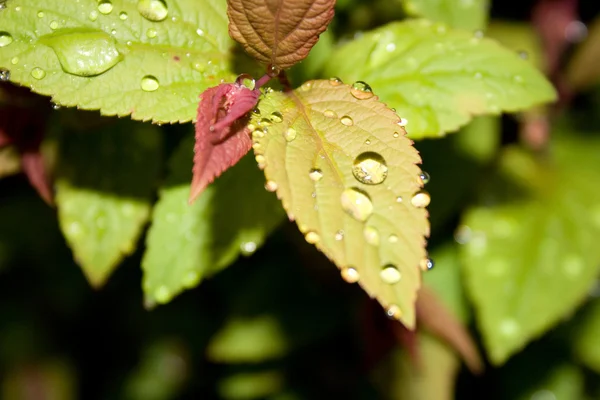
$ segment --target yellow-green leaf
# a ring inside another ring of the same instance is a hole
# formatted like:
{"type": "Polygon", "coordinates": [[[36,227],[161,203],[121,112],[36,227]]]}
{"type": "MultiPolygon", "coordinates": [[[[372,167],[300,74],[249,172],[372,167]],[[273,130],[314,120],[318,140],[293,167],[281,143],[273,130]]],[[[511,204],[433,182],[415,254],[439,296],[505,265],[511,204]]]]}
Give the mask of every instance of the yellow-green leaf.
{"type": "Polygon", "coordinates": [[[471,0],[467,1],[461,0],[401,0],[405,10],[410,15],[423,17],[433,21],[445,23],[455,28],[460,28],[470,30],[480,30],[485,28],[487,22],[490,5],[490,0],[471,0]]]}
{"type": "Polygon", "coordinates": [[[425,237],[429,231],[426,207],[429,195],[420,191],[423,184],[417,164],[421,161],[416,151],[406,137],[398,116],[388,108],[364,85],[349,86],[335,80],[306,82],[301,88],[289,93],[271,93],[259,102],[260,116],[253,116],[253,138],[257,163],[265,169],[267,190],[276,191],[290,217],[295,218],[307,241],[313,243],[341,269],[343,278],[350,282],[359,282],[369,295],[377,298],[391,316],[398,317],[406,326],[413,327],[415,321],[414,304],[417,290],[420,285],[420,264],[426,265],[425,237]]]}

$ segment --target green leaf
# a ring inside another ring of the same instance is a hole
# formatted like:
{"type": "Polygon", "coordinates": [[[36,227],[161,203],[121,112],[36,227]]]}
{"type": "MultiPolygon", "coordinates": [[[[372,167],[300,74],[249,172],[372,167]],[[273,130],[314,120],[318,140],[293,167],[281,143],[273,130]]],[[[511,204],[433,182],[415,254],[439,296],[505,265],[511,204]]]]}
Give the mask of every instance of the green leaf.
{"type": "Polygon", "coordinates": [[[464,216],[463,223],[457,234],[457,239],[465,244],[462,253],[466,287],[474,304],[478,322],[491,362],[501,364],[511,355],[575,309],[587,294],[600,266],[600,249],[594,240],[600,233],[600,191],[598,186],[590,183],[600,181],[600,159],[596,156],[600,150],[600,140],[555,140],[552,150],[552,162],[546,159],[536,160],[516,148],[509,148],[502,158],[503,181],[491,179],[491,187],[484,194],[484,204],[473,208],[464,216]]]}
{"type": "Polygon", "coordinates": [[[263,189],[264,179],[248,155],[226,172],[205,190],[192,206],[188,204],[190,188],[193,147],[193,136],[183,141],[171,160],[171,173],[160,192],[160,198],[154,209],[151,226],[147,239],[147,249],[142,262],[144,273],[143,287],[148,304],[167,303],[176,295],[185,289],[195,287],[201,279],[224,268],[233,262],[240,254],[251,254],[263,243],[266,237],[281,221],[284,214],[275,197],[263,189]]]}
{"type": "Polygon", "coordinates": [[[574,339],[574,350],[577,357],[583,364],[600,374],[600,342],[598,339],[598,334],[600,331],[600,301],[594,301],[584,315],[582,323],[578,328],[576,336],[574,339]]]}
{"type": "Polygon", "coordinates": [[[452,27],[465,29],[474,31],[484,29],[487,22],[490,5],[490,0],[473,0],[469,1],[459,0],[401,0],[405,10],[409,14],[415,16],[420,16],[433,21],[445,23],[452,27]]]}
{"type": "Polygon", "coordinates": [[[0,69],[9,69],[11,81],[31,88],[34,92],[51,96],[56,104],[100,111],[105,115],[130,115],[135,119],[162,122],[181,122],[194,120],[200,92],[207,87],[216,85],[223,79],[232,79],[228,49],[232,43],[227,34],[227,22],[224,0],[142,0],[99,1],[93,0],[70,1],[56,0],[11,0],[0,14],[0,43],[9,43],[0,47],[0,69]]]}
{"type": "Polygon", "coordinates": [[[121,260],[135,250],[135,246],[150,213],[151,202],[161,165],[161,136],[158,128],[138,123],[120,121],[94,131],[64,133],[59,140],[60,156],[56,179],[56,201],[60,226],[76,260],[82,268],[89,282],[94,286],[101,286],[121,260]]]}
{"type": "Polygon", "coordinates": [[[347,281],[360,283],[369,295],[377,298],[391,316],[399,317],[408,327],[414,326],[414,302],[420,283],[419,265],[426,261],[425,238],[428,233],[427,211],[422,207],[429,202],[429,195],[419,191],[423,185],[417,164],[421,160],[399,124],[399,118],[365,87],[351,88],[336,80],[326,81],[309,81],[296,91],[286,93],[272,92],[259,102],[260,115],[253,115],[253,137],[256,160],[267,176],[266,190],[276,191],[291,219],[295,219],[306,240],[325,253],[342,271],[342,275],[347,281]]]}
{"type": "Polygon", "coordinates": [[[389,24],[371,32],[341,47],[333,53],[325,69],[330,76],[338,76],[349,81],[360,80],[368,82],[382,101],[395,108],[400,116],[406,119],[410,138],[438,137],[455,130],[469,122],[474,115],[497,114],[503,111],[514,112],[554,100],[556,96],[555,90],[539,71],[516,54],[491,40],[477,37],[467,31],[455,30],[423,20],[410,20],[389,24]]]}

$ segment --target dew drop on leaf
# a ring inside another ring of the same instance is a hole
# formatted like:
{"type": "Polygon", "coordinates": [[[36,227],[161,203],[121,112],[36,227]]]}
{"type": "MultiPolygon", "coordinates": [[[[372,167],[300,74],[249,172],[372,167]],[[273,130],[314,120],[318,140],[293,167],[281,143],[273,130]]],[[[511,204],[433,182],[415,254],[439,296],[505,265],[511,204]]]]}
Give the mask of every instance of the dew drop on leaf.
{"type": "Polygon", "coordinates": [[[429,204],[431,199],[429,193],[423,190],[420,191],[416,193],[415,193],[411,199],[411,203],[414,207],[421,208],[427,207],[429,204]]]}
{"type": "Polygon", "coordinates": [[[339,86],[343,84],[343,82],[340,78],[336,77],[331,77],[329,80],[330,84],[333,86],[339,86]]]}
{"type": "Polygon", "coordinates": [[[334,237],[336,241],[340,241],[344,239],[344,231],[342,230],[338,230],[335,235],[335,237],[334,237]]]}
{"type": "Polygon", "coordinates": [[[278,186],[276,182],[271,180],[270,180],[265,183],[265,189],[270,192],[274,192],[277,190],[278,186]]]}
{"type": "Polygon", "coordinates": [[[399,122],[397,123],[400,127],[404,127],[408,124],[408,120],[405,118],[401,118],[399,122]]]}
{"type": "Polygon", "coordinates": [[[398,203],[402,203],[403,202],[403,198],[401,196],[397,196],[396,198],[396,202],[398,203]]]}
{"type": "Polygon", "coordinates": [[[255,160],[257,163],[260,169],[264,169],[264,168],[266,164],[266,159],[263,154],[259,154],[255,156],[255,160]]]}
{"type": "Polygon", "coordinates": [[[280,123],[283,121],[283,117],[281,113],[276,111],[271,114],[271,120],[276,123],[280,123]]]}
{"type": "Polygon", "coordinates": [[[426,184],[429,183],[430,179],[430,176],[427,172],[423,171],[422,171],[419,176],[420,181],[421,179],[422,184],[426,184]]]}
{"type": "Polygon", "coordinates": [[[98,3],[98,11],[103,14],[107,15],[111,13],[113,9],[113,5],[111,1],[109,0],[100,0],[98,3]]]}
{"type": "Polygon", "coordinates": [[[284,138],[285,138],[287,142],[289,142],[293,141],[296,137],[297,133],[295,129],[293,128],[288,128],[284,133],[284,138]]]}
{"type": "Polygon", "coordinates": [[[372,185],[381,184],[386,178],[388,173],[388,169],[386,161],[380,154],[373,152],[365,152],[356,157],[353,163],[352,173],[357,180],[362,183],[372,185]]]}
{"type": "Polygon", "coordinates": [[[147,75],[142,78],[141,83],[141,89],[147,92],[152,92],[157,90],[158,89],[160,85],[156,77],[155,77],[151,75],[147,75]]]}
{"type": "Polygon", "coordinates": [[[392,265],[393,264],[388,264],[383,267],[380,272],[380,276],[382,280],[386,283],[390,284],[394,284],[400,281],[401,277],[401,273],[396,266],[392,265]]]}
{"type": "Polygon", "coordinates": [[[257,244],[254,242],[245,242],[241,244],[240,249],[242,253],[243,254],[247,256],[253,254],[257,249],[257,244]]]}
{"type": "Polygon", "coordinates": [[[308,243],[313,244],[317,244],[315,243],[319,242],[320,238],[319,234],[313,231],[310,231],[305,234],[305,239],[308,243]]]}
{"type": "Polygon", "coordinates": [[[19,60],[19,57],[13,57],[11,60],[11,64],[15,65],[18,64],[19,60]]]}
{"type": "Polygon", "coordinates": [[[351,188],[343,191],[340,198],[342,209],[356,220],[361,221],[366,221],[371,215],[373,211],[373,205],[368,195],[356,188],[351,188]]]}
{"type": "Polygon", "coordinates": [[[386,308],[386,312],[387,316],[391,318],[398,319],[402,316],[402,313],[400,309],[397,305],[390,305],[390,306],[386,308]]]}
{"type": "Polygon", "coordinates": [[[10,80],[10,71],[6,70],[0,70],[0,82],[6,82],[10,80]]]}
{"type": "Polygon", "coordinates": [[[430,270],[434,268],[435,264],[432,259],[428,258],[424,258],[420,263],[419,266],[422,271],[426,271],[430,270]]]}
{"type": "Polygon", "coordinates": [[[335,111],[331,110],[327,109],[329,110],[325,110],[323,114],[324,114],[325,117],[330,118],[337,118],[337,113],[336,115],[335,111]]]}
{"type": "Polygon", "coordinates": [[[88,18],[93,22],[97,20],[99,14],[98,11],[94,10],[90,12],[88,18]]]}
{"type": "Polygon", "coordinates": [[[162,21],[167,18],[168,12],[168,8],[166,4],[163,0],[139,0],[138,3],[137,8],[140,14],[145,18],[149,20],[154,22],[158,22],[162,21]]]}
{"type": "Polygon", "coordinates": [[[355,283],[359,281],[360,277],[359,273],[358,272],[355,268],[350,267],[346,267],[341,269],[341,276],[345,282],[350,283],[355,283]]]}
{"type": "Polygon", "coordinates": [[[397,138],[401,135],[397,132],[394,132],[393,135],[394,138],[397,138]]]}
{"type": "Polygon", "coordinates": [[[3,31],[0,31],[0,48],[3,47],[7,46],[13,42],[13,38],[12,35],[7,32],[3,31]]]}
{"type": "Polygon", "coordinates": [[[312,181],[316,182],[322,179],[323,175],[322,171],[319,169],[313,168],[315,169],[311,169],[309,173],[309,176],[312,181]]]}
{"type": "Polygon", "coordinates": [[[379,232],[376,228],[371,226],[368,226],[364,228],[363,235],[367,243],[374,246],[378,246],[380,243],[380,239],[379,232]]]}
{"type": "Polygon", "coordinates": [[[371,144],[371,140],[367,139],[368,140],[365,140],[364,144],[366,145],[370,145],[371,144]]]}
{"type": "Polygon", "coordinates": [[[43,79],[46,75],[46,71],[41,68],[37,67],[35,67],[31,72],[31,76],[36,79],[39,80],[43,79]]]}
{"type": "Polygon", "coordinates": [[[56,21],[51,21],[49,25],[52,30],[55,30],[59,28],[59,23],[56,21]]]}
{"type": "Polygon", "coordinates": [[[128,14],[126,12],[122,12],[119,14],[119,18],[124,21],[128,19],[128,14]]]}
{"type": "Polygon", "coordinates": [[[344,115],[345,116],[341,117],[340,121],[343,125],[348,126],[352,126],[354,123],[353,119],[350,116],[344,115]]]}
{"type": "Polygon", "coordinates": [[[236,79],[236,84],[243,86],[251,90],[254,90],[255,86],[255,81],[253,77],[251,75],[247,74],[240,74],[236,79]]]}
{"type": "Polygon", "coordinates": [[[44,13],[43,11],[39,11],[37,14],[38,18],[42,18],[44,17],[44,13]]]}
{"type": "Polygon", "coordinates": [[[388,238],[388,241],[391,243],[397,243],[398,241],[398,236],[394,234],[390,234],[388,238]]]}
{"type": "Polygon", "coordinates": [[[156,29],[152,28],[149,28],[146,34],[148,38],[155,38],[157,36],[157,32],[156,29]]]}
{"type": "Polygon", "coordinates": [[[272,120],[268,118],[263,118],[259,121],[259,125],[262,126],[268,126],[272,125],[272,120]]]}
{"type": "Polygon", "coordinates": [[[362,81],[356,81],[352,86],[350,90],[352,96],[359,100],[363,100],[368,99],[374,96],[372,89],[368,84],[362,81]]]}

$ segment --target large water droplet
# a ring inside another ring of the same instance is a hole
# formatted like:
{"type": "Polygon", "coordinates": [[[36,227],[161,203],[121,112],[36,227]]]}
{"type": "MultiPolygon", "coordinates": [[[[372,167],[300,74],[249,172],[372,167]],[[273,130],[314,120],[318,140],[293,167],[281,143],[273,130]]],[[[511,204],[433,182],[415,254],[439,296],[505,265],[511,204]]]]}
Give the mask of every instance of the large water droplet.
{"type": "Polygon", "coordinates": [[[10,80],[10,71],[6,70],[0,70],[0,82],[6,82],[10,80]]]}
{"type": "Polygon", "coordinates": [[[113,9],[113,5],[111,1],[107,0],[100,0],[98,3],[98,7],[97,7],[99,12],[106,15],[111,13],[113,9]]]}
{"type": "Polygon", "coordinates": [[[378,246],[380,242],[380,239],[379,232],[376,228],[371,226],[368,226],[364,228],[363,234],[365,239],[367,243],[374,246],[378,246]]]}
{"type": "Polygon", "coordinates": [[[340,121],[343,125],[348,126],[352,126],[354,123],[353,119],[349,116],[345,115],[341,117],[340,121]]]}
{"type": "Polygon", "coordinates": [[[278,188],[278,186],[276,182],[271,180],[268,180],[265,184],[265,189],[270,192],[275,192],[278,188]]]}
{"type": "Polygon", "coordinates": [[[104,32],[75,29],[62,29],[53,34],[40,38],[40,42],[52,48],[56,54],[63,70],[68,73],[80,76],[93,76],[101,74],[107,71],[113,67],[121,60],[122,56],[117,50],[115,40],[111,36],[104,32]]]}
{"type": "Polygon", "coordinates": [[[138,10],[143,17],[151,21],[157,22],[162,21],[167,18],[168,12],[168,8],[166,4],[163,0],[139,0],[137,6],[138,10]]]}
{"type": "Polygon", "coordinates": [[[429,204],[431,199],[429,193],[423,190],[420,191],[416,193],[415,193],[411,199],[411,203],[414,207],[421,208],[427,207],[429,204]]]}
{"type": "Polygon", "coordinates": [[[434,268],[435,264],[432,259],[428,258],[425,258],[420,261],[419,266],[422,271],[426,271],[430,270],[434,268]]]}
{"type": "Polygon", "coordinates": [[[366,221],[371,215],[373,211],[373,205],[368,195],[356,188],[351,188],[343,191],[340,199],[343,210],[355,219],[359,221],[366,221]]]}
{"type": "Polygon", "coordinates": [[[293,141],[296,137],[297,133],[295,129],[293,128],[288,128],[284,133],[284,138],[289,142],[293,141]]]}
{"type": "Polygon", "coordinates": [[[386,308],[386,312],[387,316],[391,318],[398,319],[402,316],[402,313],[400,309],[397,305],[390,305],[390,306],[386,308]]]}
{"type": "Polygon", "coordinates": [[[13,42],[13,38],[12,35],[7,32],[3,31],[0,31],[0,47],[4,47],[7,46],[13,42]]]}
{"type": "Polygon", "coordinates": [[[142,78],[140,86],[141,86],[142,90],[149,92],[156,91],[159,87],[160,85],[156,77],[155,77],[151,75],[147,75],[142,78]]]}
{"type": "Polygon", "coordinates": [[[331,77],[329,80],[330,84],[333,86],[339,86],[343,84],[343,82],[340,78],[336,77],[331,77]]]}
{"type": "Polygon", "coordinates": [[[382,280],[386,283],[390,284],[394,284],[400,281],[401,277],[401,273],[396,266],[392,265],[393,264],[388,264],[383,267],[380,272],[380,276],[382,280]]]}
{"type": "Polygon", "coordinates": [[[39,80],[43,79],[46,75],[46,71],[41,68],[37,67],[35,67],[31,72],[31,76],[36,79],[39,80]]]}
{"type": "Polygon", "coordinates": [[[360,100],[368,99],[374,96],[372,89],[368,84],[362,81],[356,81],[352,86],[350,91],[353,97],[360,100]]]}
{"type": "Polygon", "coordinates": [[[320,235],[313,231],[310,231],[305,234],[305,239],[308,243],[312,244],[316,244],[320,239],[320,235]]]}
{"type": "Polygon", "coordinates": [[[271,120],[275,123],[280,123],[283,121],[283,117],[281,113],[276,111],[271,114],[271,120]]]}
{"type": "Polygon", "coordinates": [[[240,74],[236,79],[236,84],[240,86],[243,86],[251,90],[254,90],[255,86],[256,83],[254,79],[250,74],[247,74],[243,73],[245,74],[240,74]]]}
{"type": "Polygon", "coordinates": [[[352,171],[355,178],[360,182],[365,184],[374,185],[382,183],[386,178],[388,173],[388,169],[386,161],[380,154],[373,152],[364,152],[354,159],[352,171]]]}
{"type": "Polygon", "coordinates": [[[309,175],[309,176],[312,181],[316,182],[322,179],[323,175],[322,171],[319,169],[314,168],[310,170],[309,175]]]}
{"type": "Polygon", "coordinates": [[[344,280],[348,283],[355,283],[359,281],[360,277],[358,271],[354,268],[351,267],[341,268],[341,275],[344,280]]]}

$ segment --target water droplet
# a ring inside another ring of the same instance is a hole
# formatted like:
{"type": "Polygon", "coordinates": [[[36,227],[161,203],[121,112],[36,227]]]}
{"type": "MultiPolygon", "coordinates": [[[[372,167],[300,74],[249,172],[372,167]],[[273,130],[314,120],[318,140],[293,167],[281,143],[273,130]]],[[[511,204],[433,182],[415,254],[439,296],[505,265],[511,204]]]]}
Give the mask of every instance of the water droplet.
{"type": "Polygon", "coordinates": [[[101,74],[107,71],[116,65],[122,58],[121,54],[117,51],[115,40],[104,32],[98,31],[73,30],[69,29],[64,34],[56,34],[39,40],[44,44],[52,48],[56,54],[63,70],[68,73],[80,76],[93,76],[101,74]]]}
{"type": "Polygon", "coordinates": [[[309,82],[306,82],[300,86],[300,90],[305,91],[309,91],[312,87],[312,82],[308,81],[309,82]]]}
{"type": "Polygon", "coordinates": [[[482,79],[483,76],[481,72],[477,72],[474,74],[474,78],[477,79],[482,79]]]}
{"type": "Polygon", "coordinates": [[[246,242],[242,243],[240,248],[242,253],[243,254],[247,256],[253,254],[257,249],[257,245],[255,242],[249,241],[251,242],[246,242]]]}
{"type": "Polygon", "coordinates": [[[236,84],[240,86],[243,86],[251,90],[254,90],[256,82],[252,76],[244,73],[245,74],[240,74],[236,79],[236,84]]]}
{"type": "Polygon", "coordinates": [[[430,270],[434,268],[435,264],[430,258],[424,258],[424,259],[420,261],[419,266],[422,271],[426,271],[430,270]]]}
{"type": "Polygon", "coordinates": [[[386,178],[388,173],[388,169],[386,161],[380,154],[373,152],[363,152],[354,161],[352,171],[355,178],[360,182],[365,184],[374,185],[382,183],[386,178]]]}
{"type": "Polygon", "coordinates": [[[415,193],[411,199],[411,203],[414,207],[421,208],[427,207],[429,204],[431,199],[429,193],[423,190],[420,191],[416,193],[415,193]]]}
{"type": "Polygon", "coordinates": [[[162,0],[139,0],[138,3],[137,8],[141,15],[145,18],[151,21],[157,22],[162,21],[167,17],[168,13],[168,9],[166,3],[162,0]]]}
{"type": "Polygon", "coordinates": [[[350,116],[344,115],[340,120],[343,125],[348,126],[352,126],[354,123],[353,119],[350,116]]]}
{"type": "Polygon", "coordinates": [[[403,202],[403,198],[401,196],[397,196],[396,198],[396,202],[398,203],[402,203],[403,202]]]}
{"type": "Polygon", "coordinates": [[[305,239],[308,243],[313,244],[317,243],[320,239],[320,237],[317,233],[313,231],[310,231],[305,234],[305,239]]]}
{"type": "Polygon", "coordinates": [[[359,273],[358,272],[355,268],[350,267],[346,267],[341,269],[341,275],[345,282],[350,283],[355,283],[359,281],[360,277],[359,273]]]}
{"type": "Polygon", "coordinates": [[[113,9],[113,5],[111,1],[107,0],[100,0],[97,7],[99,12],[106,15],[111,13],[113,9]]]}
{"type": "Polygon", "coordinates": [[[396,50],[396,44],[394,43],[390,43],[386,45],[386,51],[388,52],[392,52],[396,50]]]}
{"type": "Polygon", "coordinates": [[[271,180],[268,180],[265,184],[265,189],[270,192],[275,192],[278,188],[278,186],[276,182],[271,180]]]}
{"type": "Polygon", "coordinates": [[[128,19],[128,14],[125,12],[120,12],[119,17],[120,19],[124,21],[128,19]]]}
{"type": "Polygon", "coordinates": [[[402,316],[402,313],[400,309],[397,305],[390,305],[390,306],[386,308],[386,312],[387,316],[391,318],[398,319],[402,316]]]}
{"type": "Polygon", "coordinates": [[[10,45],[13,41],[13,37],[9,33],[4,31],[0,31],[0,48],[3,47],[10,45]]]}
{"type": "Polygon", "coordinates": [[[339,86],[343,84],[343,82],[340,78],[336,77],[331,77],[329,80],[330,84],[333,86],[339,86]]]}
{"type": "Polygon", "coordinates": [[[90,12],[88,17],[92,22],[96,21],[99,15],[98,11],[94,10],[90,12]]]}
{"type": "Polygon", "coordinates": [[[401,118],[399,122],[397,123],[400,127],[404,127],[408,124],[408,120],[405,118],[401,118]]]}
{"type": "Polygon", "coordinates": [[[149,92],[156,91],[159,87],[160,85],[156,77],[155,77],[151,75],[147,75],[142,78],[141,83],[141,87],[143,91],[149,92]]]}
{"type": "Polygon", "coordinates": [[[388,238],[388,241],[391,243],[397,243],[399,239],[397,235],[393,234],[390,234],[388,238]]]}
{"type": "Polygon", "coordinates": [[[202,29],[198,28],[196,31],[197,35],[200,36],[204,36],[205,34],[205,33],[202,29]]]}
{"type": "Polygon", "coordinates": [[[52,30],[55,30],[59,28],[59,24],[58,22],[53,20],[54,21],[51,21],[49,25],[52,30]]]}
{"type": "Polygon", "coordinates": [[[288,128],[284,133],[284,138],[289,142],[293,141],[296,137],[297,133],[295,129],[293,128],[288,128]]]}
{"type": "Polygon", "coordinates": [[[149,28],[146,33],[148,38],[155,38],[157,36],[157,32],[156,29],[152,28],[149,28]]]}
{"type": "Polygon", "coordinates": [[[19,58],[17,57],[13,57],[11,60],[11,64],[15,65],[18,64],[19,60],[19,58]]]}
{"type": "Polygon", "coordinates": [[[383,267],[380,272],[380,278],[386,283],[390,284],[394,284],[400,281],[401,277],[401,273],[396,266],[389,264],[383,267]]]}
{"type": "Polygon", "coordinates": [[[53,110],[57,110],[61,109],[61,106],[58,104],[52,104],[52,108],[53,110]]]}
{"type": "Polygon", "coordinates": [[[190,289],[194,287],[199,283],[200,277],[199,273],[195,271],[188,271],[184,276],[182,282],[184,287],[189,288],[191,288],[190,289]]]}
{"type": "Polygon", "coordinates": [[[324,114],[325,117],[330,118],[337,118],[337,114],[332,110],[325,110],[323,114],[324,114]]]}
{"type": "Polygon", "coordinates": [[[169,290],[165,285],[161,286],[155,291],[154,296],[157,302],[163,304],[168,302],[171,298],[171,294],[169,290]]]}
{"type": "Polygon", "coordinates": [[[0,82],[6,82],[10,80],[10,71],[6,70],[0,70],[0,82]]]}
{"type": "Polygon", "coordinates": [[[314,168],[315,169],[311,169],[309,173],[309,176],[312,181],[316,182],[322,179],[323,175],[322,171],[318,169],[314,168]]]}
{"type": "Polygon", "coordinates": [[[72,237],[80,237],[83,232],[83,228],[80,223],[76,222],[72,222],[68,227],[67,229],[67,233],[72,237]]]}
{"type": "Polygon", "coordinates": [[[259,125],[262,126],[271,126],[272,124],[272,123],[271,119],[267,118],[263,118],[259,121],[259,125]]]}
{"type": "Polygon", "coordinates": [[[259,154],[255,156],[255,161],[259,164],[263,164],[263,166],[266,162],[266,157],[265,159],[264,155],[259,154]]]}
{"type": "Polygon", "coordinates": [[[503,320],[502,320],[499,327],[499,330],[502,335],[506,337],[513,337],[517,335],[520,329],[520,327],[517,321],[511,318],[507,318],[503,320]]]}
{"type": "Polygon", "coordinates": [[[38,18],[42,18],[44,17],[44,13],[43,11],[39,11],[37,14],[38,18]]]}
{"type": "Polygon", "coordinates": [[[256,128],[252,130],[252,138],[255,139],[260,139],[265,137],[264,129],[256,129],[256,128]]]}
{"type": "Polygon", "coordinates": [[[116,29],[112,29],[111,32],[111,33],[113,36],[116,35],[117,32],[116,29]]]}
{"type": "Polygon", "coordinates": [[[363,235],[367,243],[374,246],[378,246],[380,242],[380,239],[379,232],[376,228],[371,226],[366,226],[363,231],[363,235]]]}
{"type": "Polygon", "coordinates": [[[338,230],[335,235],[335,237],[334,237],[336,241],[340,241],[343,240],[344,236],[344,231],[342,230],[338,230]]]}
{"type": "Polygon", "coordinates": [[[356,81],[352,86],[350,90],[351,93],[354,98],[361,100],[368,99],[374,96],[374,95],[370,86],[366,83],[362,81],[356,81]]]}
{"type": "Polygon", "coordinates": [[[281,73],[281,69],[277,66],[272,64],[269,64],[267,68],[267,72],[271,77],[277,76],[281,73]]]}
{"type": "Polygon", "coordinates": [[[401,135],[397,132],[394,132],[393,135],[394,138],[397,138],[401,135]]]}
{"type": "Polygon", "coordinates": [[[422,171],[419,176],[419,178],[424,185],[430,182],[430,176],[427,172],[423,171],[422,171]]]}
{"type": "Polygon", "coordinates": [[[365,140],[364,144],[366,145],[370,145],[371,144],[371,140],[367,139],[368,140],[365,140]]]}
{"type": "Polygon", "coordinates": [[[31,76],[36,79],[39,80],[43,79],[46,75],[46,71],[38,67],[35,67],[31,72],[31,76]]]}
{"type": "Polygon", "coordinates": [[[342,209],[356,220],[361,221],[366,221],[371,215],[373,211],[373,205],[369,197],[366,193],[355,188],[351,188],[343,191],[340,198],[342,209]]]}
{"type": "Polygon", "coordinates": [[[283,117],[281,113],[276,111],[271,114],[271,120],[276,123],[280,123],[283,121],[283,117]]]}

